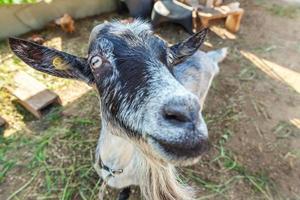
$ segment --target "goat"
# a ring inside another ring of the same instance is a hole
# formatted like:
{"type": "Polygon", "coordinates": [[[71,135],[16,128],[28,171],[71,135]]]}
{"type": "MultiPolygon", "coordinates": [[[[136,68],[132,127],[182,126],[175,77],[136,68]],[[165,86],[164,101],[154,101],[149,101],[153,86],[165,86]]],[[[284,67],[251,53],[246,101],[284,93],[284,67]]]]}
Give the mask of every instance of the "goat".
{"type": "Polygon", "coordinates": [[[119,197],[120,200],[128,198],[129,186],[138,185],[144,198],[148,200],[194,200],[193,190],[180,182],[175,167],[179,165],[188,165],[196,163],[208,145],[208,133],[206,125],[201,113],[205,98],[213,78],[219,70],[218,63],[223,60],[226,55],[226,49],[219,50],[206,53],[198,50],[204,41],[207,32],[206,28],[183,41],[171,46],[165,41],[153,33],[149,24],[137,19],[133,23],[123,24],[117,21],[98,25],[91,32],[87,59],[83,58],[16,38],[10,38],[9,43],[13,52],[26,63],[35,69],[58,77],[76,79],[81,80],[95,87],[99,94],[101,117],[101,131],[96,151],[96,161],[95,165],[99,174],[109,186],[120,189],[125,188],[119,197]]]}

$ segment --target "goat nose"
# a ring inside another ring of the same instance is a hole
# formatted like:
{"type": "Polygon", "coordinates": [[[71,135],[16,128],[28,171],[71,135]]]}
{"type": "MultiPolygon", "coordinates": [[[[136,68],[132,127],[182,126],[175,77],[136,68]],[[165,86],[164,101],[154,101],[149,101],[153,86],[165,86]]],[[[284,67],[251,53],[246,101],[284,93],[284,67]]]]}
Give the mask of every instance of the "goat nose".
{"type": "Polygon", "coordinates": [[[199,115],[200,106],[198,102],[198,101],[192,99],[186,100],[178,99],[180,100],[172,100],[163,106],[162,113],[165,120],[169,122],[179,124],[192,123],[196,123],[197,120],[199,115]]]}

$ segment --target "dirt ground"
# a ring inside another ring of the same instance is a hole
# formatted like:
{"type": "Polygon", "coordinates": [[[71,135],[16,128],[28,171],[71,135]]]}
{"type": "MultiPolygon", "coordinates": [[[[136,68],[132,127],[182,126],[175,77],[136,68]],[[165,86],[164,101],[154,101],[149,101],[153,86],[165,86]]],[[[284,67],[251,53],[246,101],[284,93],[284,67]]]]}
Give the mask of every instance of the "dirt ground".
{"type": "MultiPolygon", "coordinates": [[[[229,55],[220,66],[220,72],[214,82],[206,101],[204,113],[208,126],[212,147],[197,165],[180,169],[185,180],[194,186],[199,193],[199,199],[274,199],[295,200],[300,199],[300,7],[277,0],[241,0],[241,5],[246,11],[240,32],[234,36],[220,27],[213,28],[202,50],[209,50],[229,46],[229,55]]],[[[0,136],[0,199],[96,199],[100,183],[92,166],[93,155],[100,127],[97,94],[83,83],[51,77],[34,71],[12,56],[5,42],[0,44],[0,115],[6,119],[10,125],[0,136]],[[13,74],[20,70],[25,71],[44,83],[50,88],[58,92],[63,101],[63,107],[54,107],[42,120],[37,120],[16,103],[5,87],[11,83],[13,74]]],[[[44,30],[36,32],[46,38],[46,45],[61,49],[67,52],[82,56],[86,53],[88,37],[92,27],[104,21],[120,17],[115,14],[109,14],[76,21],[76,32],[70,35],[50,26],[44,30]]],[[[155,30],[158,34],[173,43],[189,36],[179,26],[167,24],[155,30]]],[[[106,199],[115,199],[116,194],[115,190],[107,189],[106,199]]],[[[140,199],[136,188],[131,199],[140,199]]],[[[23,36],[26,39],[31,33],[23,36]]]]}

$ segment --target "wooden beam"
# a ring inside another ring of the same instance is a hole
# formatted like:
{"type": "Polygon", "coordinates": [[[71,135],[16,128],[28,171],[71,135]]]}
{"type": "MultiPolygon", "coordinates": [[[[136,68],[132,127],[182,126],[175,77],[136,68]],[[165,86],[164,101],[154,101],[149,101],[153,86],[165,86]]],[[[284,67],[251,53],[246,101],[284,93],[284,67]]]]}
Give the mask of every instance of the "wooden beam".
{"type": "Polygon", "coordinates": [[[198,11],[198,15],[200,18],[203,27],[209,27],[210,23],[210,21],[224,18],[226,19],[225,26],[228,30],[232,32],[236,32],[239,30],[242,17],[244,13],[244,9],[240,8],[238,2],[236,2],[230,4],[212,8],[204,8],[198,11]]]}
{"type": "Polygon", "coordinates": [[[24,72],[19,72],[15,75],[14,80],[14,86],[12,87],[8,87],[8,90],[17,98],[17,102],[21,104],[23,106],[36,117],[40,119],[42,116],[42,110],[49,106],[53,104],[61,104],[61,101],[58,95],[46,88],[43,84],[24,72]]]}

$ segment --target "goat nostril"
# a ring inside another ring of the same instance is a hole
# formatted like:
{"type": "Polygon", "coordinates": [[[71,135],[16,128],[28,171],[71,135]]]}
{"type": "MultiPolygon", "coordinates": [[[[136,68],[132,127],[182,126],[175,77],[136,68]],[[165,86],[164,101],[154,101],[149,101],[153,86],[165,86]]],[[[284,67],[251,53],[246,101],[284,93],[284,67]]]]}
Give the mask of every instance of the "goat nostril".
{"type": "Polygon", "coordinates": [[[174,124],[181,125],[186,124],[184,125],[193,124],[198,120],[199,105],[198,101],[192,101],[188,99],[184,98],[176,98],[178,99],[173,99],[164,104],[161,111],[162,111],[162,117],[163,117],[165,121],[170,122],[174,124]]]}
{"type": "Polygon", "coordinates": [[[164,117],[165,119],[169,121],[180,122],[188,122],[189,120],[189,119],[185,114],[178,112],[165,112],[164,117]]]}

